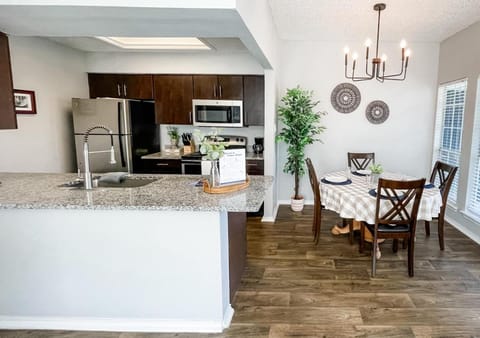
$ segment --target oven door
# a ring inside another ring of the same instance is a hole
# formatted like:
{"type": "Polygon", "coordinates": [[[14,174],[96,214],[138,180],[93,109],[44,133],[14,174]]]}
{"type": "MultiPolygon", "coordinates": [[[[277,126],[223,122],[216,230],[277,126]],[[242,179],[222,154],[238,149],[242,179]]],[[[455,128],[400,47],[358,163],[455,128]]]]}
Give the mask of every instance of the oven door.
{"type": "Polygon", "coordinates": [[[201,173],[201,160],[182,160],[181,164],[182,174],[193,175],[200,175],[201,173]]]}

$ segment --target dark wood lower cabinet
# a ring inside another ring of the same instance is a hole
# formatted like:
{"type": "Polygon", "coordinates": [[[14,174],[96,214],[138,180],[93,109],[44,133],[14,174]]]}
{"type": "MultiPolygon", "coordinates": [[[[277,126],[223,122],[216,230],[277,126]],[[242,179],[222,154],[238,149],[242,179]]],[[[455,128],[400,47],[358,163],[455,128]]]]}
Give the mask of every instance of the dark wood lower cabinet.
{"type": "Polygon", "coordinates": [[[0,129],[17,129],[17,121],[15,111],[14,103],[13,84],[11,68],[9,45],[8,38],[5,34],[0,32],[0,129]]]}
{"type": "Polygon", "coordinates": [[[229,248],[229,268],[230,290],[230,302],[232,302],[236,291],[239,289],[242,275],[245,267],[247,250],[246,225],[246,212],[228,212],[228,226],[229,248]]]}
{"type": "Polygon", "coordinates": [[[141,173],[170,174],[181,174],[181,160],[171,159],[144,159],[141,168],[136,172],[141,173]]]}
{"type": "Polygon", "coordinates": [[[262,160],[248,160],[246,161],[247,169],[247,174],[250,175],[264,175],[264,161],[262,160]]]}

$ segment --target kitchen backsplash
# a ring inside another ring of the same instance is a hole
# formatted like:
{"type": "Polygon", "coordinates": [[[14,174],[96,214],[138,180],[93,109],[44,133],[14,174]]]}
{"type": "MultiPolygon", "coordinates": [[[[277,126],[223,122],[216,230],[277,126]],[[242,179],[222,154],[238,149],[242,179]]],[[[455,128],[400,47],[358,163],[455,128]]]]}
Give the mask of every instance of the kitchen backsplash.
{"type": "MultiPolygon", "coordinates": [[[[247,151],[251,152],[255,137],[264,137],[264,126],[249,126],[251,127],[235,128],[217,128],[219,134],[228,135],[235,135],[247,137],[247,142],[248,144],[247,151]]],[[[185,132],[189,132],[193,133],[194,129],[199,129],[203,134],[207,134],[212,131],[212,127],[196,127],[184,125],[160,125],[160,135],[161,149],[163,150],[166,145],[170,145],[170,141],[167,132],[167,127],[174,126],[178,127],[180,135],[185,132]]],[[[179,146],[182,146],[181,139],[179,146]]]]}

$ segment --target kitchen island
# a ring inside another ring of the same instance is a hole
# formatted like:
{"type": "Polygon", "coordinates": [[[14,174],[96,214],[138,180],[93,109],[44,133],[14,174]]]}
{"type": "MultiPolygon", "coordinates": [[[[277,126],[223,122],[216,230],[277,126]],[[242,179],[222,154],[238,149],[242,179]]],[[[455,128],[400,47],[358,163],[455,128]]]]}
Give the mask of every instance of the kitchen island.
{"type": "Polygon", "coordinates": [[[37,174],[3,173],[0,177],[0,327],[15,329],[52,329],[171,332],[218,332],[229,325],[233,312],[230,301],[242,270],[245,257],[245,212],[258,210],[264,198],[264,192],[272,183],[272,177],[252,176],[248,189],[229,194],[213,195],[204,193],[202,187],[195,186],[200,176],[172,175],[133,175],[133,179],[152,178],[157,180],[138,188],[97,188],[91,191],[61,186],[65,182],[75,180],[76,174],[37,174]]]}

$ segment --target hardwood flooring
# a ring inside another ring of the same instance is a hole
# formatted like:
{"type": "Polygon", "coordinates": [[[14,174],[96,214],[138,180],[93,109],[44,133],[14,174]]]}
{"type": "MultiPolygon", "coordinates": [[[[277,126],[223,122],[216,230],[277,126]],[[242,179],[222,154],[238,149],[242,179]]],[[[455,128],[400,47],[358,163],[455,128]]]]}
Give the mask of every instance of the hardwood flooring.
{"type": "Polygon", "coordinates": [[[248,241],[248,258],[240,289],[234,300],[235,314],[230,328],[219,334],[193,334],[115,333],[56,331],[0,331],[0,337],[103,337],[130,338],[195,337],[431,337],[480,337],[480,246],[447,224],[445,233],[446,243],[445,251],[440,251],[436,231],[436,223],[432,223],[432,235],[426,239],[422,221],[419,225],[416,238],[415,259],[415,277],[408,278],[406,251],[401,249],[394,255],[389,240],[382,245],[382,258],[377,264],[377,274],[375,278],[370,277],[371,259],[367,249],[363,255],[358,253],[358,244],[350,245],[346,235],[334,236],[330,234],[330,228],[341,221],[335,213],[323,211],[322,230],[319,245],[314,247],[311,231],[312,207],[308,206],[300,213],[292,213],[287,206],[281,206],[276,223],[261,223],[260,218],[249,218],[247,231],[248,241]]]}

